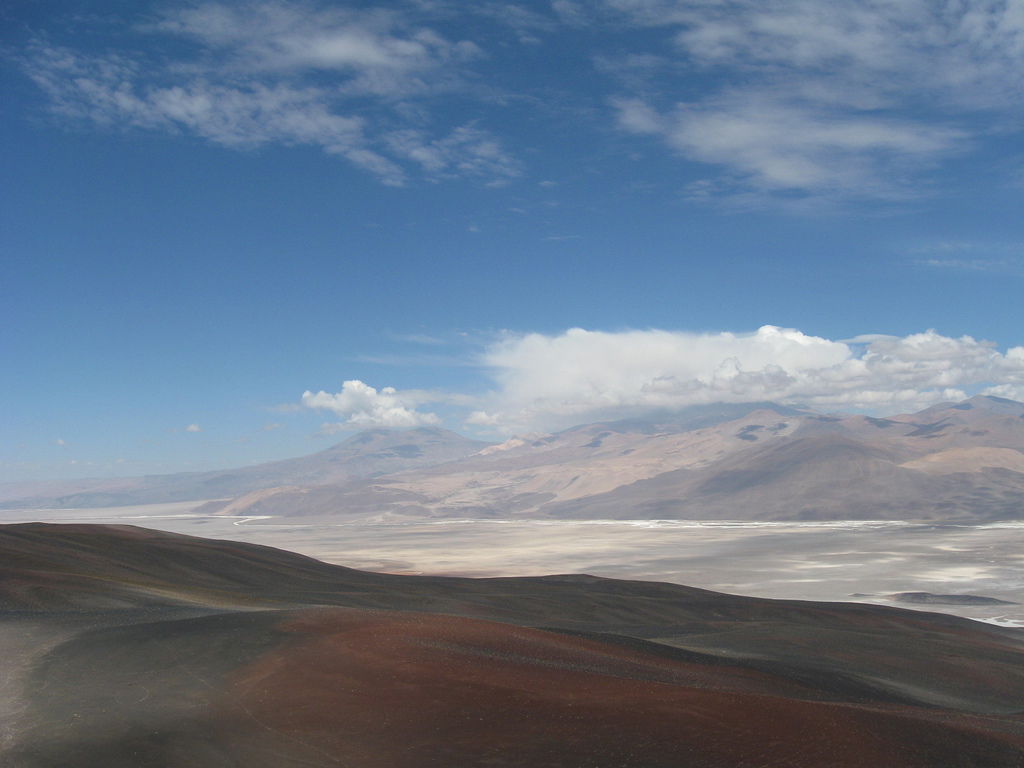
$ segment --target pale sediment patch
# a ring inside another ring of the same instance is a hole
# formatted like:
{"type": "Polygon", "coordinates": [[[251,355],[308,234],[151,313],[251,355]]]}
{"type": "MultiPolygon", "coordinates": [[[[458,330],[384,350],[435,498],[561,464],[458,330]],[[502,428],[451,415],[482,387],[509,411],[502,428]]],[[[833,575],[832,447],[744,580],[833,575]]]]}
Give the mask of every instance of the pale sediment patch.
{"type": "Polygon", "coordinates": [[[1008,618],[1004,616],[985,618],[969,617],[965,617],[972,620],[1003,627],[1014,628],[1024,628],[1024,620],[1008,618]]]}
{"type": "Polygon", "coordinates": [[[826,563],[804,562],[793,562],[788,567],[792,569],[799,570],[831,569],[848,567],[847,564],[841,563],[826,563]]]}
{"type": "Polygon", "coordinates": [[[989,567],[965,565],[941,568],[917,573],[912,577],[924,580],[942,582],[970,582],[990,578],[993,570],[989,567]]]}
{"type": "Polygon", "coordinates": [[[36,662],[52,649],[77,631],[72,622],[65,623],[25,618],[6,617],[0,624],[0,656],[3,660],[3,672],[0,676],[0,764],[4,764],[3,759],[6,752],[13,746],[19,727],[19,722],[26,710],[30,691],[27,683],[36,662]]]}

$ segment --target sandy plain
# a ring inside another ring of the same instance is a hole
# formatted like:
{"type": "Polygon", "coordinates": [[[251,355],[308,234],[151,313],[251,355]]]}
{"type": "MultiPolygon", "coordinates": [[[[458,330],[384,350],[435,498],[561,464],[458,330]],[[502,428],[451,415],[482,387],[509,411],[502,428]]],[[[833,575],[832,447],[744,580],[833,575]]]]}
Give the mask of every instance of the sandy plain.
{"type": "Polygon", "coordinates": [[[9,510],[0,512],[2,524],[28,521],[130,524],[172,532],[274,546],[354,568],[395,573],[476,576],[511,576],[576,573],[618,578],[663,581],[757,597],[867,602],[938,611],[1006,626],[1024,626],[1024,522],[1011,521],[974,526],[928,525],[889,521],[860,521],[771,523],[734,521],[612,520],[427,520],[239,518],[195,514],[202,501],[129,507],[63,510],[9,510]],[[901,592],[978,595],[1016,603],[1012,605],[916,605],[893,602],[886,596],[901,592]]]}

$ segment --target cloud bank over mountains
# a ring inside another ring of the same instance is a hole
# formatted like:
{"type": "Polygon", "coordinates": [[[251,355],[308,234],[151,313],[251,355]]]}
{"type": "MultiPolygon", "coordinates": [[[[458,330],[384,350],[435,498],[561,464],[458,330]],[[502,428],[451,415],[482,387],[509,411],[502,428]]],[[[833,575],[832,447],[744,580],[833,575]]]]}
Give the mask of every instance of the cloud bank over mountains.
{"type": "Polygon", "coordinates": [[[306,407],[330,410],[345,418],[344,426],[411,426],[440,423],[438,415],[416,409],[429,402],[453,404],[464,411],[465,424],[504,433],[559,429],[576,424],[711,403],[773,401],[829,410],[856,410],[883,415],[920,409],[937,402],[963,399],[977,393],[1024,400],[1024,346],[1001,351],[992,343],[966,336],[951,338],[931,330],[906,336],[866,335],[846,340],[831,340],[767,324],[752,333],[694,333],[660,330],[605,332],[575,328],[556,335],[530,334],[509,335],[486,348],[478,362],[493,382],[493,390],[481,395],[375,389],[358,380],[346,381],[338,394],[306,392],[301,400],[306,407]]]}
{"type": "Polygon", "coordinates": [[[579,101],[571,116],[573,141],[598,140],[612,128],[696,165],[681,177],[691,198],[761,199],[822,201],[906,199],[926,192],[928,172],[1007,133],[1019,132],[1020,91],[1024,81],[1024,9],[1009,0],[833,3],[822,0],[613,0],[540,3],[490,2],[459,5],[413,0],[372,8],[277,0],[169,5],[103,26],[108,46],[88,46],[80,33],[61,43],[43,35],[21,56],[23,68],[48,96],[51,111],[64,118],[110,127],[192,135],[225,147],[244,148],[270,144],[311,146],[356,165],[389,185],[460,178],[501,185],[529,172],[526,160],[546,142],[538,135],[516,131],[524,116],[551,118],[560,93],[579,101]],[[546,46],[573,63],[532,77],[527,60],[546,46]]]}

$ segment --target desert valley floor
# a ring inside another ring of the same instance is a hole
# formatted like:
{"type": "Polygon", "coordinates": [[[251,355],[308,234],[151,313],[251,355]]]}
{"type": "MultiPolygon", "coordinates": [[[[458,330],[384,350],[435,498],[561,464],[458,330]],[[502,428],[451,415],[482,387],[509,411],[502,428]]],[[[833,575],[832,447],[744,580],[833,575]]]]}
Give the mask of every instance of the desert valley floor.
{"type": "Polygon", "coordinates": [[[896,521],[772,522],[621,520],[580,521],[526,520],[463,520],[385,521],[367,518],[343,522],[268,518],[231,518],[193,513],[202,501],[128,507],[64,510],[5,510],[0,513],[0,524],[30,521],[133,524],[166,531],[280,547],[344,566],[393,573],[474,576],[516,576],[579,572],[614,578],[665,581],[737,594],[776,598],[866,602],[943,612],[1006,626],[1024,626],[1024,522],[997,522],[974,526],[916,524],[896,521]],[[894,603],[890,595],[909,592],[984,596],[1011,604],[894,603]]]}

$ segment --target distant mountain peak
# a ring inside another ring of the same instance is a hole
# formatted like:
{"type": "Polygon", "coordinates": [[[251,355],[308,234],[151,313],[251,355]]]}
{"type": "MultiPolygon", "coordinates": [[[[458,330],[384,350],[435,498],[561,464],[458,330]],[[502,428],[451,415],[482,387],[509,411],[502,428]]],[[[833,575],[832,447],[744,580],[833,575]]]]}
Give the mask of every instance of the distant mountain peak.
{"type": "Polygon", "coordinates": [[[975,407],[988,408],[986,409],[1003,411],[1008,409],[1011,410],[1024,412],[1024,403],[1011,399],[990,395],[977,395],[964,402],[975,407]]]}
{"type": "Polygon", "coordinates": [[[665,410],[654,412],[648,415],[605,422],[596,425],[613,431],[646,433],[691,431],[736,420],[758,412],[769,412],[784,416],[806,415],[813,412],[806,408],[789,406],[769,401],[753,401],[740,403],[730,403],[722,402],[689,406],[678,410],[665,410]]]}
{"type": "Polygon", "coordinates": [[[1009,415],[1024,415],[1024,403],[1010,399],[991,395],[983,395],[979,394],[962,401],[956,402],[947,401],[936,404],[913,415],[934,414],[949,411],[973,411],[1009,415]]]}
{"type": "Polygon", "coordinates": [[[359,446],[380,445],[393,445],[428,440],[442,440],[453,443],[480,442],[481,447],[487,443],[473,440],[453,431],[439,427],[416,427],[405,429],[381,428],[370,428],[356,433],[326,449],[330,451],[339,450],[350,450],[359,446]]]}

